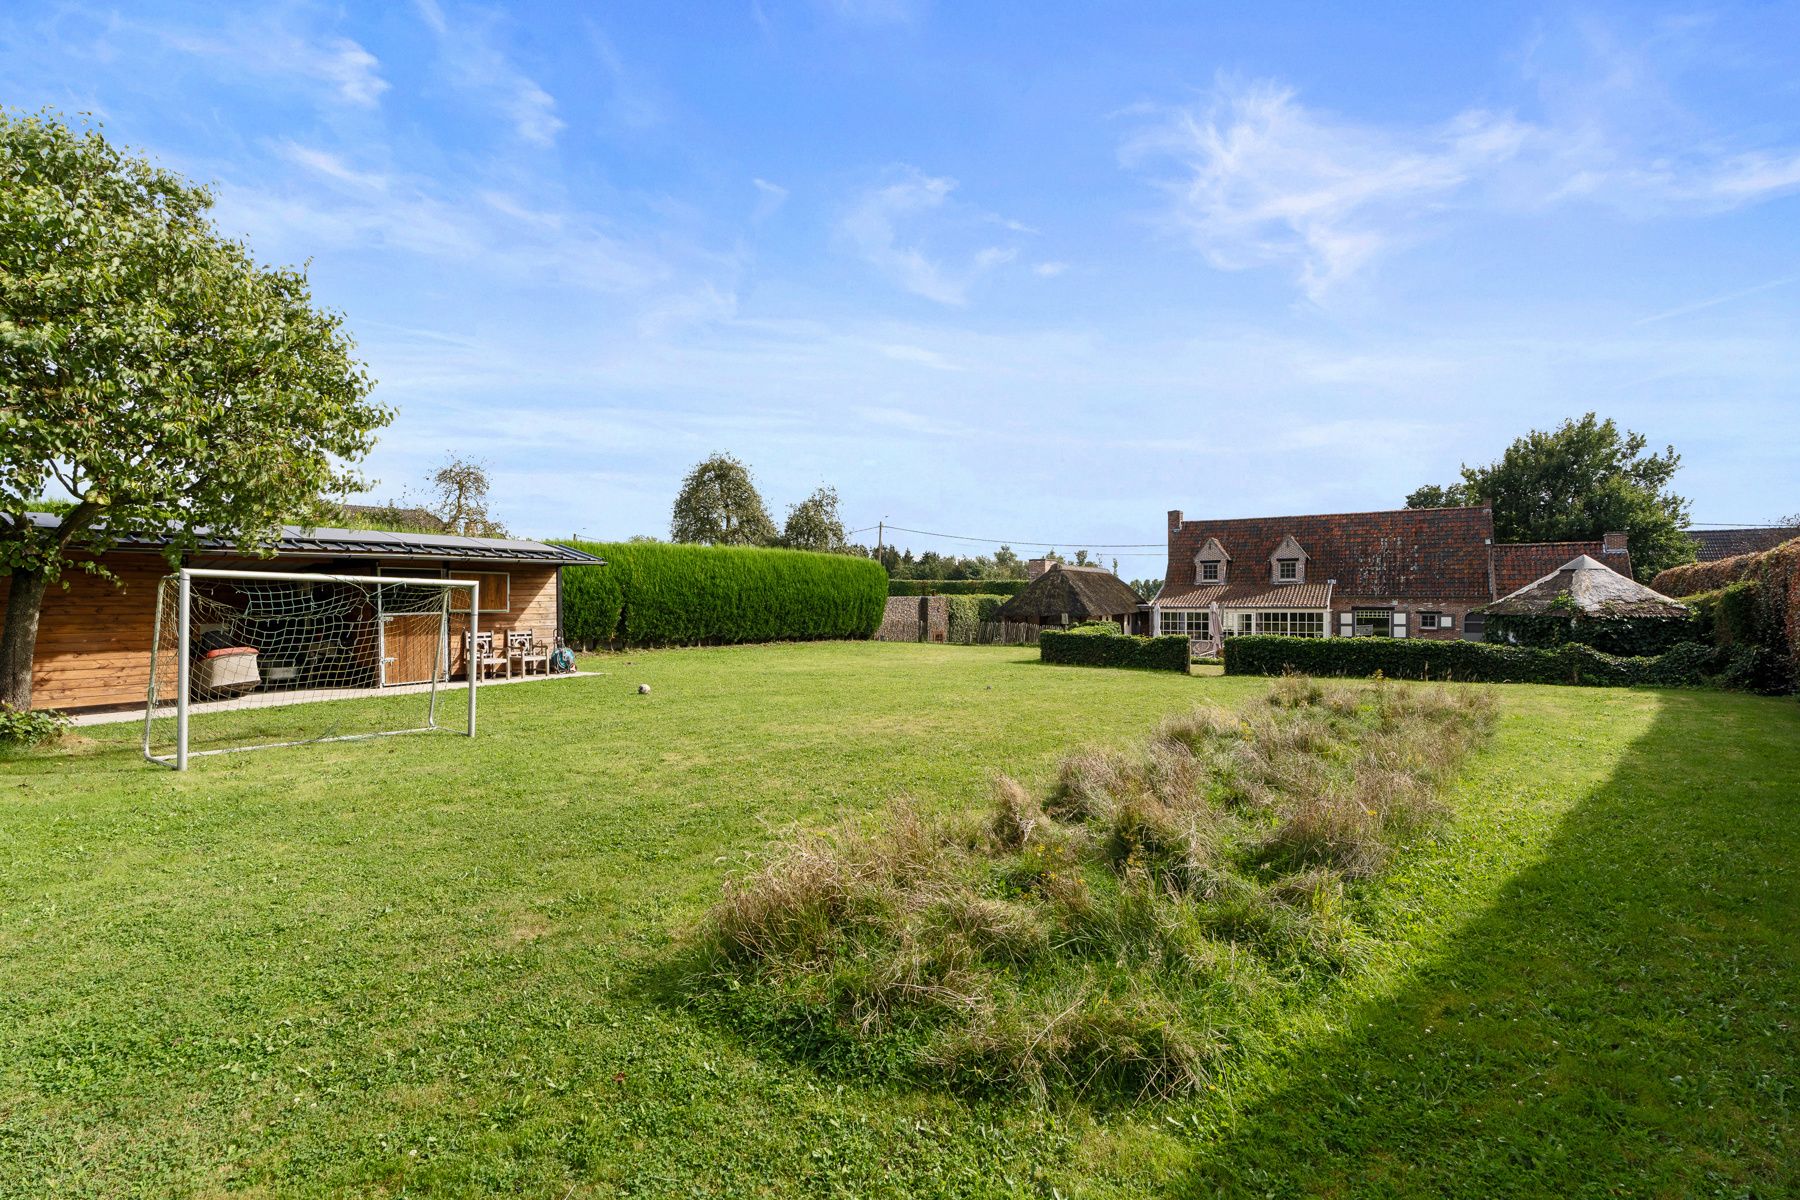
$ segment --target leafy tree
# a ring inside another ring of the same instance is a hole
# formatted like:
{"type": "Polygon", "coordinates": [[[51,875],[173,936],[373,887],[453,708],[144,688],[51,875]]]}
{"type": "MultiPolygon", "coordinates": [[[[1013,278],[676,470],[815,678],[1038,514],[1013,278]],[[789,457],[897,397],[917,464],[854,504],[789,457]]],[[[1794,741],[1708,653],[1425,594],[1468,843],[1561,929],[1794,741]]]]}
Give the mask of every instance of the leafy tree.
{"type": "Polygon", "coordinates": [[[4,628],[0,632],[0,703],[27,708],[42,597],[67,569],[103,572],[92,558],[128,534],[167,534],[171,563],[195,548],[203,528],[251,553],[265,552],[285,521],[315,523],[330,512],[322,497],[360,489],[351,469],[393,414],[367,399],[372,386],[339,315],[314,308],[303,272],[258,266],[243,246],[220,235],[209,220],[212,192],[111,144],[96,127],[77,132],[53,114],[16,115],[0,111],[0,468],[0,570],[8,579],[4,628]],[[39,525],[28,516],[30,501],[53,487],[69,498],[67,509],[39,525]]]}
{"type": "Polygon", "coordinates": [[[479,461],[452,456],[430,476],[433,495],[429,510],[443,523],[445,532],[462,536],[483,537],[506,537],[508,530],[489,512],[488,497],[490,482],[484,464],[479,461]]]}
{"type": "Polygon", "coordinates": [[[1666,568],[1694,558],[1693,544],[1683,532],[1689,521],[1688,500],[1668,490],[1681,459],[1671,445],[1660,454],[1647,452],[1648,439],[1589,412],[1548,432],[1534,431],[1512,443],[1499,460],[1481,467],[1462,466],[1462,482],[1445,487],[1426,486],[1408,496],[1408,508],[1492,502],[1497,540],[1510,542],[1531,541],[1596,540],[1609,530],[1627,532],[1633,565],[1639,579],[1646,580],[1666,568]]]}
{"type": "Polygon", "coordinates": [[[845,552],[847,540],[843,523],[839,515],[839,498],[835,488],[822,486],[801,503],[790,507],[780,540],[781,545],[795,549],[840,553],[845,552]]]}
{"type": "Polygon", "coordinates": [[[1405,506],[1410,509],[1464,507],[1480,505],[1480,497],[1472,497],[1463,483],[1445,486],[1435,485],[1424,485],[1407,496],[1405,506]]]}
{"type": "Polygon", "coordinates": [[[1128,585],[1138,596],[1140,600],[1147,603],[1152,600],[1160,590],[1164,582],[1161,578],[1155,579],[1135,579],[1128,581],[1128,585]]]}
{"type": "Polygon", "coordinates": [[[776,528],[745,464],[728,453],[717,453],[697,464],[685,478],[672,510],[671,538],[672,542],[738,545],[772,545],[777,539],[776,528]]]}

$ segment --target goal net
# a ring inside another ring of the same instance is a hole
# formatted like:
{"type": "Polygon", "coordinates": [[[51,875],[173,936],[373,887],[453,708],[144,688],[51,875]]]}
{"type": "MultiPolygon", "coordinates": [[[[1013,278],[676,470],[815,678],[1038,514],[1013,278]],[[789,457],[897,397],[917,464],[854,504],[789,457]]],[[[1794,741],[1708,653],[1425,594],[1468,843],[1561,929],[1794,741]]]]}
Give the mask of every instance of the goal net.
{"type": "Polygon", "coordinates": [[[474,736],[477,675],[466,670],[468,644],[476,637],[477,584],[464,580],[188,569],[163,580],[158,595],[143,737],[144,757],[183,770],[191,756],[440,729],[441,693],[454,686],[460,704],[451,705],[448,722],[474,736]]]}

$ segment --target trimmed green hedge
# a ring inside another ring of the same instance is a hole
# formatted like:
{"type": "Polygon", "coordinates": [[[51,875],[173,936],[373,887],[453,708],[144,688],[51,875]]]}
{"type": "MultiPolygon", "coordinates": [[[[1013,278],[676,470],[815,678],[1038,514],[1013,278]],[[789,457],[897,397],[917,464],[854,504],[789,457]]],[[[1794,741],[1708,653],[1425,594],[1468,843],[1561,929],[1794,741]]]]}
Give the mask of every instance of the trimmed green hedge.
{"type": "Polygon", "coordinates": [[[1105,632],[1074,632],[1046,629],[1039,634],[1040,661],[1051,664],[1131,668],[1189,672],[1190,644],[1186,636],[1143,637],[1105,632]]]}
{"type": "Polygon", "coordinates": [[[1712,682],[1711,677],[1738,669],[1716,648],[1688,641],[1654,657],[1613,656],[1572,641],[1550,648],[1420,639],[1354,638],[1313,639],[1272,636],[1238,636],[1224,641],[1225,674],[1276,675],[1291,672],[1319,676],[1367,677],[1379,672],[1388,678],[1620,686],[1694,686],[1712,682]]]}
{"type": "Polygon", "coordinates": [[[563,572],[564,629],[567,640],[584,645],[666,645],[869,638],[880,624],[885,606],[885,571],[872,560],[848,556],[775,549],[648,543],[597,543],[566,541],[561,543],[607,559],[605,567],[569,566],[563,572]]]}
{"type": "Polygon", "coordinates": [[[975,644],[979,638],[979,628],[981,623],[995,620],[998,609],[1010,597],[994,594],[948,595],[944,597],[947,613],[947,642],[957,644],[975,644]]]}
{"type": "Polygon", "coordinates": [[[1631,657],[1660,655],[1680,644],[1711,640],[1703,624],[1695,618],[1645,617],[1594,617],[1548,614],[1512,615],[1488,615],[1484,640],[1491,643],[1546,648],[1573,642],[1583,644],[1610,655],[1631,657]]]}
{"type": "Polygon", "coordinates": [[[941,580],[889,579],[888,596],[979,595],[997,595],[1007,599],[1026,588],[1029,581],[988,579],[966,580],[941,580]]]}

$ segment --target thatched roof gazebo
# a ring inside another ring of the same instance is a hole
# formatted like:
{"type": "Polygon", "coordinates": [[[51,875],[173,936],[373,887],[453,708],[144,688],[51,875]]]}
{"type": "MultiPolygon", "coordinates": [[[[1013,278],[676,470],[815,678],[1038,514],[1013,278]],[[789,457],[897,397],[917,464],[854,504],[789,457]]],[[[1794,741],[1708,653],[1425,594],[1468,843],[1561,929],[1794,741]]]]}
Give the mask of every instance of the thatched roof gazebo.
{"type": "Polygon", "coordinates": [[[1689,618],[1690,610],[1684,605],[1622,575],[1589,555],[1580,555],[1549,574],[1486,606],[1483,611],[1492,616],[1514,617],[1535,616],[1575,618],[1689,618]]]}
{"type": "Polygon", "coordinates": [[[1054,564],[998,609],[995,615],[1000,621],[1046,625],[1059,625],[1101,620],[1119,621],[1129,628],[1142,602],[1136,593],[1107,568],[1054,564]]]}

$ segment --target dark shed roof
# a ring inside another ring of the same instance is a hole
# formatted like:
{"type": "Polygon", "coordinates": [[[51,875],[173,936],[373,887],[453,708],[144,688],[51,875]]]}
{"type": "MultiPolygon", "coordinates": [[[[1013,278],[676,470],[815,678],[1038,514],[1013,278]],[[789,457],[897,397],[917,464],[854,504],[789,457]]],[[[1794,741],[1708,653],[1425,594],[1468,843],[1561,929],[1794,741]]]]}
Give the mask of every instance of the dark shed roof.
{"type": "Polygon", "coordinates": [[[1695,545],[1697,560],[1703,562],[1714,561],[1739,555],[1767,550],[1795,537],[1800,537],[1800,527],[1791,526],[1723,529],[1692,529],[1684,531],[1695,545]]]}
{"type": "MultiPolygon", "coordinates": [[[[285,525],[272,547],[278,554],[360,558],[423,558],[502,563],[598,564],[604,560],[572,548],[523,539],[470,537],[451,534],[356,530],[323,527],[308,529],[285,525]]],[[[118,539],[119,550],[159,550],[172,540],[166,535],[134,534],[118,539]]],[[[231,539],[210,536],[201,530],[197,553],[232,554],[238,549],[231,539]]],[[[52,514],[32,513],[30,518],[39,526],[53,528],[60,519],[52,514]]]]}
{"type": "Polygon", "coordinates": [[[1140,604],[1138,594],[1106,568],[1053,564],[1046,571],[1003,605],[997,612],[998,619],[1016,621],[1067,616],[1074,621],[1109,618],[1135,612],[1140,604]]]}

